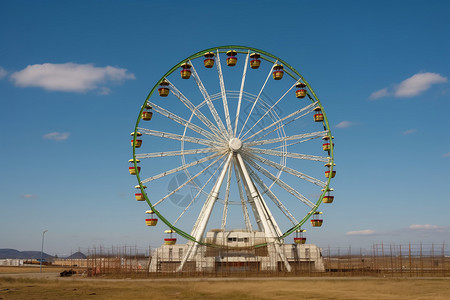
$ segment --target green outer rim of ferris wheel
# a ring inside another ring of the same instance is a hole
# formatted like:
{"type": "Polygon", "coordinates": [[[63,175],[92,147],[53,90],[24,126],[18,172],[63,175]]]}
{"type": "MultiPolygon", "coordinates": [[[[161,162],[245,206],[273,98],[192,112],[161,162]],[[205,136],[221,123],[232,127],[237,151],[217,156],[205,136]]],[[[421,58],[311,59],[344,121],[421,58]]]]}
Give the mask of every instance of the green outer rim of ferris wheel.
{"type": "MultiPolygon", "coordinates": [[[[260,59],[263,59],[272,63],[279,62],[288,70],[284,69],[285,73],[297,81],[301,79],[307,86],[312,96],[308,93],[307,95],[311,102],[317,102],[324,116],[323,124],[328,133],[329,140],[332,141],[332,136],[328,120],[324,109],[315,92],[301,74],[285,61],[270,53],[263,50],[251,47],[235,45],[226,45],[202,50],[182,60],[162,76],[152,88],[140,110],[136,123],[133,138],[133,161],[136,172],[136,176],[142,193],[144,196],[147,203],[151,209],[167,226],[186,239],[202,245],[215,246],[201,241],[197,241],[194,237],[175,226],[170,222],[153,206],[146,193],[143,187],[137,167],[136,156],[136,142],[138,126],[141,120],[142,113],[145,107],[145,105],[162,81],[180,67],[184,63],[187,61],[202,57],[207,52],[217,51],[220,53],[225,53],[231,49],[235,50],[237,53],[246,54],[250,51],[259,53],[261,55],[260,59]]],[[[322,193],[315,205],[307,215],[297,224],[289,229],[277,239],[281,240],[285,238],[298,229],[316,212],[329,188],[331,176],[329,176],[322,193]]],[[[332,142],[330,142],[330,161],[331,165],[329,170],[331,175],[333,170],[334,154],[334,147],[332,142]]]]}

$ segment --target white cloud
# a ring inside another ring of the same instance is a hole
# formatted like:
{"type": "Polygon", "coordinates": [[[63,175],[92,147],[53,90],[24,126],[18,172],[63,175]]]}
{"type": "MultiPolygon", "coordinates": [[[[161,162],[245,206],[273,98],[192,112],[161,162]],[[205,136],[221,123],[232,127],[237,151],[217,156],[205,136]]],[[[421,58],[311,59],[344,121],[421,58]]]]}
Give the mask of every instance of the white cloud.
{"type": "Polygon", "coordinates": [[[383,88],[383,89],[376,91],[371,94],[369,98],[371,100],[375,100],[389,95],[388,89],[387,88],[383,88]]]}
{"type": "Polygon", "coordinates": [[[58,132],[50,132],[52,133],[48,133],[43,136],[44,139],[48,139],[58,141],[60,141],[68,139],[70,135],[70,133],[66,132],[62,133],[58,132]]]}
{"type": "Polygon", "coordinates": [[[96,67],[91,64],[79,64],[71,63],[59,64],[46,63],[42,64],[29,65],[23,70],[13,73],[10,77],[16,86],[23,87],[38,87],[53,91],[76,92],[80,93],[98,89],[101,93],[105,94],[105,85],[109,83],[119,83],[127,79],[136,79],[133,73],[127,73],[126,69],[115,68],[111,66],[101,67],[96,67]]]}
{"type": "Polygon", "coordinates": [[[384,97],[393,95],[395,97],[399,98],[414,97],[431,88],[431,86],[435,84],[444,83],[448,81],[447,77],[441,76],[440,74],[428,72],[423,73],[418,73],[406,79],[399,84],[394,84],[390,86],[374,92],[369,96],[369,100],[375,100],[384,97]]]}
{"type": "Polygon", "coordinates": [[[28,199],[33,198],[37,198],[37,196],[33,194],[26,194],[22,195],[23,198],[27,198],[28,199]]]}
{"type": "Polygon", "coordinates": [[[416,130],[418,129],[410,129],[405,131],[404,130],[403,135],[407,135],[412,134],[418,131],[416,130]]]}
{"type": "Polygon", "coordinates": [[[449,228],[445,227],[439,226],[436,225],[424,224],[413,224],[408,227],[408,228],[412,230],[424,231],[431,232],[429,231],[442,232],[444,231],[449,228]]]}
{"type": "Polygon", "coordinates": [[[355,122],[345,121],[343,121],[339,123],[334,127],[339,128],[347,128],[356,124],[355,122]]]}
{"type": "Polygon", "coordinates": [[[432,86],[430,85],[447,82],[447,78],[442,76],[439,74],[427,72],[428,73],[420,73],[416,74],[409,78],[401,82],[396,88],[394,96],[399,97],[412,97],[417,95],[424,91],[428,90],[432,86]]]}
{"type": "Polygon", "coordinates": [[[373,230],[367,229],[367,230],[351,231],[347,232],[346,235],[371,235],[375,234],[375,231],[373,230]]]}
{"type": "Polygon", "coordinates": [[[3,79],[8,73],[4,68],[0,66],[0,79],[3,79]]]}

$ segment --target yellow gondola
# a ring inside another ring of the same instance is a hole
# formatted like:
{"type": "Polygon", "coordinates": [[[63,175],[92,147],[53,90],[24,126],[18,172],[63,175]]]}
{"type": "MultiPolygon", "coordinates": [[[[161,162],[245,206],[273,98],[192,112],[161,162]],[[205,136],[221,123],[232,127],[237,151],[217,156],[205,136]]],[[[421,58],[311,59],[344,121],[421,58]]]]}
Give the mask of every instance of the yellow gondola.
{"type": "Polygon", "coordinates": [[[324,121],[324,117],[320,107],[316,107],[314,110],[315,112],[314,117],[314,121],[316,122],[320,122],[324,121]]]}
{"type": "Polygon", "coordinates": [[[295,86],[299,89],[297,90],[296,91],[296,97],[302,99],[300,98],[305,98],[305,97],[307,93],[306,88],[305,90],[306,84],[304,83],[300,82],[295,86]]]}
{"type": "Polygon", "coordinates": [[[191,71],[190,68],[192,67],[191,65],[187,63],[183,63],[181,66],[182,69],[180,73],[181,73],[181,77],[184,79],[189,79],[191,75],[191,71]]]}
{"type": "Polygon", "coordinates": [[[250,65],[252,69],[258,69],[260,67],[261,61],[260,59],[259,61],[260,55],[259,53],[252,53],[251,55],[250,53],[250,58],[252,58],[251,62],[250,60],[250,65]]]}
{"type": "Polygon", "coordinates": [[[160,84],[159,83],[160,87],[158,90],[159,95],[162,97],[167,97],[169,95],[170,91],[168,87],[171,84],[166,80],[164,79],[160,84]]]}
{"type": "MultiPolygon", "coordinates": [[[[137,201],[145,201],[145,197],[144,197],[143,193],[135,193],[135,197],[137,201]]],[[[140,185],[136,185],[135,188],[140,190],[140,185]]],[[[143,188],[146,189],[146,187],[144,184],[143,188]]]]}
{"type": "MultiPolygon", "coordinates": [[[[329,151],[331,150],[331,146],[329,140],[330,140],[329,136],[326,136],[322,138],[324,141],[323,146],[323,150],[325,151],[329,151]]],[[[335,144],[333,143],[332,142],[333,149],[335,144]]],[[[335,139],[333,138],[335,137],[331,137],[331,140],[335,139]]]]}
{"type": "Polygon", "coordinates": [[[237,62],[237,56],[236,58],[237,52],[234,50],[230,50],[225,54],[228,56],[227,61],[227,65],[230,66],[235,66],[237,62]]]}
{"type": "MultiPolygon", "coordinates": [[[[134,165],[134,161],[135,160],[131,159],[130,158],[129,163],[133,164],[133,166],[130,166],[129,169],[129,173],[132,175],[136,175],[136,170],[137,169],[137,173],[139,173],[141,168],[140,166],[137,166],[137,168],[135,168],[134,165]]],[[[140,163],[140,160],[136,159],[136,162],[137,164],[140,163]]]]}
{"type": "MultiPolygon", "coordinates": [[[[327,204],[333,203],[334,199],[334,196],[330,195],[330,191],[331,192],[335,190],[333,188],[329,188],[327,191],[327,192],[326,196],[325,194],[322,200],[323,203],[329,203],[327,204]]],[[[321,190],[324,191],[324,189],[321,190]]]]}
{"type": "Polygon", "coordinates": [[[281,80],[283,77],[284,74],[283,67],[284,69],[283,65],[279,64],[274,64],[276,65],[272,68],[274,69],[273,74],[273,79],[276,80],[281,80]]]}
{"type": "Polygon", "coordinates": [[[205,59],[204,60],[204,66],[207,68],[212,68],[214,66],[215,60],[214,61],[215,54],[212,52],[208,52],[204,54],[205,59]]]}
{"type": "Polygon", "coordinates": [[[323,223],[323,219],[319,218],[322,213],[323,212],[314,212],[313,217],[310,221],[313,227],[321,227],[323,223]]]}
{"type": "Polygon", "coordinates": [[[159,220],[152,215],[154,214],[153,210],[148,210],[144,213],[149,214],[150,214],[150,218],[146,218],[145,221],[146,225],[149,226],[156,226],[158,221],[159,220]]]}
{"type": "Polygon", "coordinates": [[[167,230],[165,230],[165,233],[169,234],[169,238],[164,238],[164,244],[167,245],[175,245],[177,240],[177,239],[172,237],[172,234],[176,232],[175,231],[171,229],[167,230]]]}
{"type": "MultiPolygon", "coordinates": [[[[139,132],[137,132],[136,135],[136,142],[135,147],[137,148],[141,147],[142,143],[142,140],[137,137],[139,137],[143,135],[139,132]]],[[[131,140],[131,146],[133,146],[135,132],[131,132],[131,134],[130,135],[134,138],[132,139],[131,140]]]]}

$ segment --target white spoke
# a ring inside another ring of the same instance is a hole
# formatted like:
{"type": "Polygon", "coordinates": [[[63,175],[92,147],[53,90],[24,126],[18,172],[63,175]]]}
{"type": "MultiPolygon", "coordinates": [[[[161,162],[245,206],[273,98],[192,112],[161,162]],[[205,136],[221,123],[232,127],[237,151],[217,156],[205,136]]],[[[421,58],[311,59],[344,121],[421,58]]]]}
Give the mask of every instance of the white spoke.
{"type": "Polygon", "coordinates": [[[272,66],[261,89],[257,97],[254,102],[250,111],[243,125],[239,134],[239,136],[241,135],[243,130],[244,130],[245,126],[249,119],[253,111],[253,110],[257,103],[261,94],[263,91],[265,87],[265,86],[272,74],[273,68],[278,61],[278,59],[272,66]]]}
{"type": "MultiPolygon", "coordinates": [[[[154,204],[153,207],[155,207],[174,194],[190,183],[202,174],[206,172],[209,168],[219,161],[220,159],[224,157],[224,153],[223,155],[219,157],[208,165],[205,169],[202,170],[198,173],[182,184],[174,190],[164,197],[154,204]]],[[[144,183],[144,181],[141,182],[144,183]]]]}
{"type": "Polygon", "coordinates": [[[254,154],[249,153],[245,155],[256,160],[274,168],[275,168],[280,171],[290,174],[299,178],[307,181],[323,188],[326,186],[326,183],[320,180],[293,169],[274,162],[254,154]]]}
{"type": "Polygon", "coordinates": [[[319,137],[315,136],[304,140],[299,140],[301,141],[294,142],[290,144],[285,144],[287,145],[283,144],[283,145],[271,148],[270,150],[278,149],[283,147],[287,147],[284,149],[286,149],[291,146],[297,144],[305,142],[318,138],[319,137]]]}
{"type": "Polygon", "coordinates": [[[234,166],[235,176],[237,181],[237,185],[239,190],[239,194],[243,211],[244,221],[246,225],[246,229],[250,232],[252,232],[253,231],[248,211],[244,196],[240,174],[237,168],[236,160],[234,157],[234,166]]]}
{"type": "Polygon", "coordinates": [[[208,140],[181,135],[177,134],[159,131],[150,129],[142,128],[138,128],[139,131],[143,134],[159,137],[181,141],[210,146],[220,146],[221,144],[217,142],[208,140]]]}
{"type": "Polygon", "coordinates": [[[170,88],[173,94],[190,110],[193,114],[197,116],[199,120],[213,132],[217,135],[219,136],[223,136],[221,132],[209,119],[204,116],[202,112],[200,112],[192,102],[186,97],[171,83],[170,83],[168,79],[166,79],[170,84],[170,88]]]}
{"type": "Polygon", "coordinates": [[[179,216],[174,222],[173,225],[175,225],[178,221],[184,214],[195,201],[202,192],[207,185],[221,167],[225,161],[225,159],[214,172],[206,182],[199,190],[196,195],[195,195],[191,201],[179,216]]]}
{"type": "Polygon", "coordinates": [[[227,131],[226,130],[221,119],[220,118],[212,102],[210,97],[205,88],[192,63],[190,63],[192,66],[192,74],[198,86],[198,87],[202,94],[206,102],[215,121],[219,128],[223,133],[227,131]]]}
{"type": "Polygon", "coordinates": [[[314,203],[313,203],[301,194],[287,184],[285,182],[271,174],[270,172],[256,163],[252,160],[247,158],[246,162],[265,176],[271,180],[275,183],[298,199],[311,208],[315,208],[316,207],[314,203]]]}
{"type": "Polygon", "coordinates": [[[303,154],[279,151],[267,149],[251,148],[247,148],[247,150],[251,153],[265,154],[268,155],[282,157],[287,157],[305,160],[307,160],[325,162],[329,162],[330,158],[326,157],[318,156],[303,154]]]}
{"type": "MultiPolygon", "coordinates": [[[[244,142],[274,126],[275,126],[284,121],[301,113],[305,111],[307,111],[307,112],[291,120],[285,124],[281,124],[281,127],[285,126],[291,122],[296,120],[299,118],[304,116],[312,111],[315,106],[316,106],[317,102],[314,102],[309,105],[290,114],[274,122],[243,140],[243,142],[244,142]]],[[[274,130],[270,132],[265,134],[264,136],[260,137],[261,138],[274,131],[278,129],[281,128],[277,126],[274,130]]]]}
{"type": "Polygon", "coordinates": [[[199,160],[181,166],[170,170],[151,177],[146,179],[142,181],[142,183],[146,183],[155,180],[166,176],[184,170],[188,168],[202,163],[212,159],[220,155],[222,156],[225,154],[221,153],[216,153],[209,156],[203,158],[199,160]]]}
{"type": "Polygon", "coordinates": [[[228,173],[226,185],[226,190],[224,200],[224,205],[222,219],[221,229],[224,231],[225,229],[227,217],[228,208],[229,200],[230,189],[231,181],[231,164],[230,164],[228,169],[228,173]]]}
{"type": "Polygon", "coordinates": [[[254,141],[247,143],[246,144],[247,147],[270,144],[275,143],[288,141],[293,140],[309,138],[315,138],[322,137],[327,134],[327,131],[321,131],[317,132],[301,134],[300,134],[289,136],[276,138],[265,140],[254,141]]]}
{"type": "Polygon", "coordinates": [[[259,120],[254,123],[252,127],[248,130],[247,131],[244,135],[241,136],[241,140],[242,139],[258,124],[267,114],[271,112],[274,107],[292,90],[295,86],[296,84],[295,82],[285,93],[285,94],[280,97],[280,99],[275,102],[264,114],[259,120]]]}
{"type": "Polygon", "coordinates": [[[202,149],[181,150],[174,151],[158,152],[152,153],[148,153],[136,154],[136,158],[140,159],[147,158],[163,157],[174,156],[180,156],[196,154],[208,153],[212,152],[216,152],[219,150],[216,148],[204,148],[202,149]]]}
{"type": "Polygon", "coordinates": [[[238,126],[238,122],[240,113],[241,104],[242,100],[243,92],[246,76],[248,63],[250,53],[250,49],[247,54],[244,66],[244,70],[243,72],[240,90],[239,95],[238,104],[236,114],[235,126],[234,131],[234,138],[236,135],[238,126]]]}
{"type": "Polygon", "coordinates": [[[247,165],[246,166],[249,171],[250,175],[255,182],[259,185],[262,190],[262,194],[267,194],[268,196],[274,203],[283,213],[290,220],[293,225],[297,225],[299,223],[298,222],[295,218],[275,195],[270,189],[259,177],[254,171],[252,171],[254,170],[247,165]]]}
{"type": "Polygon", "coordinates": [[[226,122],[229,136],[233,135],[232,134],[231,122],[229,112],[227,97],[225,87],[223,75],[221,66],[220,57],[218,50],[217,51],[217,67],[220,85],[221,92],[226,122]]]}
{"type": "Polygon", "coordinates": [[[148,102],[154,111],[172,120],[181,125],[191,129],[192,130],[212,140],[214,140],[218,141],[218,136],[215,135],[206,130],[175,114],[149,101],[148,102]]]}

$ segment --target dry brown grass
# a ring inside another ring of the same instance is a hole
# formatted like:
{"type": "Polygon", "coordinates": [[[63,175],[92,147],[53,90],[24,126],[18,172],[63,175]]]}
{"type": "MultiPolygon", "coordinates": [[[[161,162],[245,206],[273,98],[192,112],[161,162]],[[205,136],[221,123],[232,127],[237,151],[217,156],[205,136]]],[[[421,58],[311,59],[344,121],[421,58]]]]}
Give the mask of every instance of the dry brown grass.
{"type": "Polygon", "coordinates": [[[214,279],[176,280],[172,281],[148,279],[140,280],[90,279],[83,279],[79,277],[59,279],[54,277],[52,280],[10,277],[1,276],[0,281],[0,299],[122,299],[134,299],[138,298],[151,299],[296,299],[300,298],[311,299],[450,299],[450,279],[377,279],[355,278],[340,279],[318,278],[305,278],[243,279],[236,280],[214,279]]]}
{"type": "MultiPolygon", "coordinates": [[[[39,265],[35,266],[22,266],[18,267],[14,266],[0,266],[0,274],[6,274],[4,273],[10,274],[31,273],[39,273],[40,269],[39,265]]],[[[68,268],[58,267],[43,266],[42,271],[44,273],[48,273],[61,272],[68,268]]]]}

